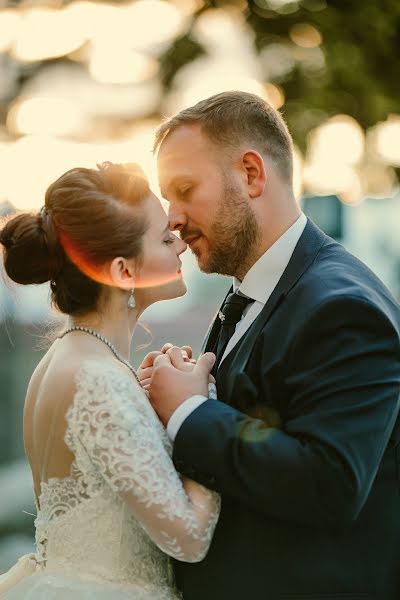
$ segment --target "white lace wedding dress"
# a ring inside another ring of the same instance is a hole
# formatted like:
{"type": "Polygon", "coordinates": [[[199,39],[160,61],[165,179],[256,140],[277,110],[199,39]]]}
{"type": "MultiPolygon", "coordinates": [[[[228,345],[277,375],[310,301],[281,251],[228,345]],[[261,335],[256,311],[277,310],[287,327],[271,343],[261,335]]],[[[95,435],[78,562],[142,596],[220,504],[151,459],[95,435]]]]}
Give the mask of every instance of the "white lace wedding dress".
{"type": "Polygon", "coordinates": [[[183,561],[193,562],[201,560],[207,552],[219,513],[219,497],[195,483],[197,502],[190,501],[171,460],[171,444],[144,392],[129,374],[110,361],[91,361],[84,362],[76,380],[76,395],[67,415],[66,443],[75,457],[69,478],[53,478],[42,484],[37,517],[35,522],[37,550],[35,557],[24,557],[0,581],[0,599],[7,600],[175,600],[180,597],[174,587],[170,556],[183,561]]]}

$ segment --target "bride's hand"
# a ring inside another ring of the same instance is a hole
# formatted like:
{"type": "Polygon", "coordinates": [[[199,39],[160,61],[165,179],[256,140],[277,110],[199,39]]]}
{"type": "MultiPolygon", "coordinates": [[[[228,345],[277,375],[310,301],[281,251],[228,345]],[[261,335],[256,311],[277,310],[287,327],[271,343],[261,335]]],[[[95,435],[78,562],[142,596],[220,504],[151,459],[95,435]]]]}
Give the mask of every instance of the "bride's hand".
{"type": "Polygon", "coordinates": [[[191,370],[196,362],[196,361],[192,359],[192,348],[189,346],[183,346],[180,348],[169,343],[167,343],[162,347],[161,351],[152,351],[146,355],[137,371],[138,378],[143,388],[148,391],[151,381],[154,362],[157,357],[163,354],[169,354],[170,350],[173,349],[175,355],[175,349],[179,348],[185,367],[181,370],[191,370]]]}
{"type": "Polygon", "coordinates": [[[137,375],[140,382],[142,386],[145,390],[148,390],[151,380],[154,362],[157,357],[163,354],[161,351],[152,351],[145,356],[140,366],[137,370],[137,375]]]}
{"type": "Polygon", "coordinates": [[[189,363],[195,364],[196,362],[197,361],[193,359],[193,351],[191,347],[186,345],[181,347],[175,346],[174,345],[170,343],[165,343],[161,350],[162,353],[167,354],[174,348],[179,348],[179,350],[181,350],[184,362],[189,363]]]}
{"type": "MultiPolygon", "coordinates": [[[[163,353],[167,355],[170,359],[172,365],[179,370],[189,372],[193,371],[197,361],[193,359],[187,359],[185,349],[189,349],[190,352],[187,353],[191,358],[192,354],[192,348],[184,346],[182,347],[172,346],[172,344],[166,344],[163,348],[163,353]]],[[[215,379],[210,372],[208,384],[215,384],[215,379]]]]}

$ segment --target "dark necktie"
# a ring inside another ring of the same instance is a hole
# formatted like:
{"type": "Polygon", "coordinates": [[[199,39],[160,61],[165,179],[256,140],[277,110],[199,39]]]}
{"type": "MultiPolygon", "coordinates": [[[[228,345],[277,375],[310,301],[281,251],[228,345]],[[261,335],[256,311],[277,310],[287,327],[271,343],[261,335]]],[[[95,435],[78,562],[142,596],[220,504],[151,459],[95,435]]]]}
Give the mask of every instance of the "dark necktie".
{"type": "Polygon", "coordinates": [[[236,325],[240,320],[246,306],[254,301],[253,299],[233,293],[230,293],[227,297],[219,314],[219,318],[221,319],[221,327],[216,347],[216,362],[213,371],[216,372],[227,345],[230,339],[235,331],[236,325]]]}

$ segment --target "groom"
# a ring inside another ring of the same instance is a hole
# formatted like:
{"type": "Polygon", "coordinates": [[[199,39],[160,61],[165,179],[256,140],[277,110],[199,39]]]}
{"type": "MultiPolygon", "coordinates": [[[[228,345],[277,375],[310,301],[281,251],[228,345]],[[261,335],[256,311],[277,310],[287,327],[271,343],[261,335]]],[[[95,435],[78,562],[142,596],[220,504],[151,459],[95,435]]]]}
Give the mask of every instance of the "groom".
{"type": "Polygon", "coordinates": [[[233,276],[233,285],[209,333],[205,349],[216,353],[217,400],[207,398],[206,377],[211,366],[206,354],[191,373],[182,371],[177,350],[156,358],[150,390],[152,402],[173,441],[173,460],[179,472],[217,491],[222,495],[222,510],[211,548],[201,564],[175,563],[177,582],[186,600],[341,600],[398,600],[400,596],[400,440],[399,414],[400,370],[400,308],[387,289],[367,267],[321,231],[301,213],[292,189],[292,141],[282,117],[259,97],[241,92],[226,92],[207,99],[173,117],[159,129],[156,141],[161,192],[169,203],[170,225],[190,246],[202,271],[233,276]]]}

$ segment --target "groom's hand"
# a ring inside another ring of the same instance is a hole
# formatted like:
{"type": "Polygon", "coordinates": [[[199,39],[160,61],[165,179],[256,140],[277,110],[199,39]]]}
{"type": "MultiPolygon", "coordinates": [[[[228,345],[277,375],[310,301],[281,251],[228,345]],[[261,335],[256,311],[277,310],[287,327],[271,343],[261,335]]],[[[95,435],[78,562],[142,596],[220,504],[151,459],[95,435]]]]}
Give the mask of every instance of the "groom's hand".
{"type": "Polygon", "coordinates": [[[154,361],[152,377],[149,389],[150,391],[150,401],[163,424],[167,425],[170,418],[175,410],[186,400],[192,396],[200,394],[208,397],[208,384],[210,372],[215,362],[215,355],[211,353],[206,353],[200,357],[195,365],[190,370],[184,370],[183,360],[182,355],[178,348],[173,348],[166,354],[162,354],[156,357],[154,361]]]}

